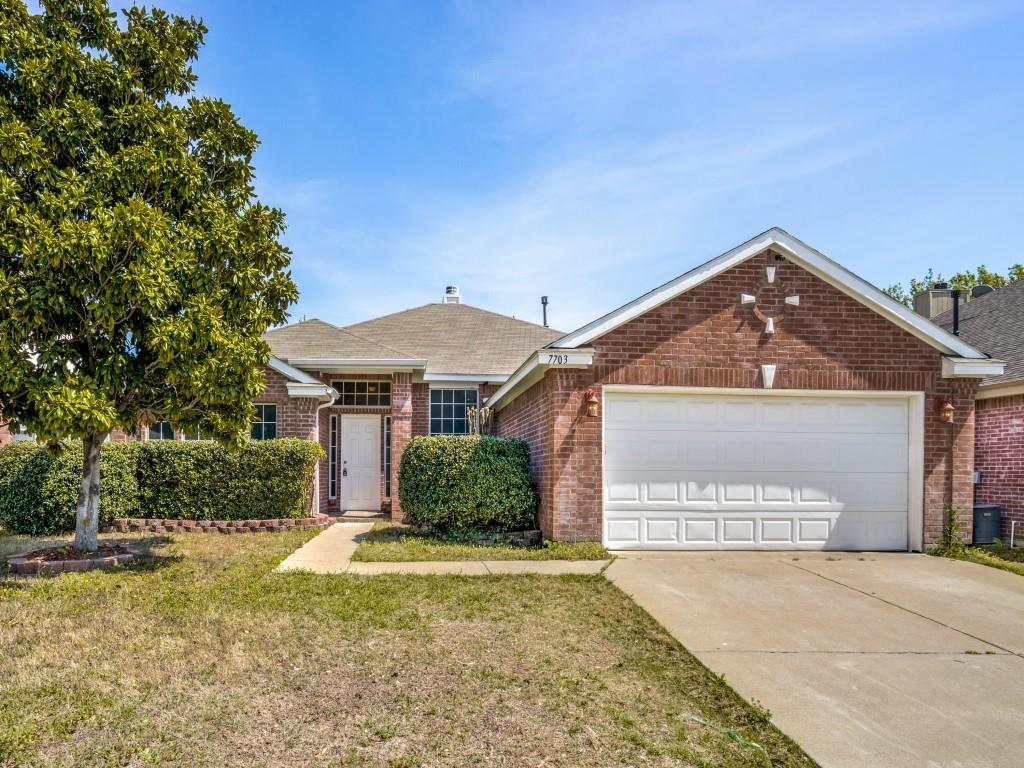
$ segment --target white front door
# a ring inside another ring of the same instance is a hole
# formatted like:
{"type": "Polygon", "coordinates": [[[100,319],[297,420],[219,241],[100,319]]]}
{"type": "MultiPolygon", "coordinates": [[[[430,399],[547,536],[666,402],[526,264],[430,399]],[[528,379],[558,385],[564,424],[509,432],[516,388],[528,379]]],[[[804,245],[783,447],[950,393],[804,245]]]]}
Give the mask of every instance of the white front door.
{"type": "Polygon", "coordinates": [[[901,550],[907,548],[910,490],[921,481],[910,474],[912,408],[904,397],[774,395],[770,393],[706,394],[653,389],[641,392],[606,392],[604,430],[604,543],[612,549],[808,549],[901,550]]]}
{"type": "Polygon", "coordinates": [[[375,415],[341,415],[341,475],[340,482],[342,510],[376,511],[380,509],[381,460],[380,445],[381,419],[375,415]]]}

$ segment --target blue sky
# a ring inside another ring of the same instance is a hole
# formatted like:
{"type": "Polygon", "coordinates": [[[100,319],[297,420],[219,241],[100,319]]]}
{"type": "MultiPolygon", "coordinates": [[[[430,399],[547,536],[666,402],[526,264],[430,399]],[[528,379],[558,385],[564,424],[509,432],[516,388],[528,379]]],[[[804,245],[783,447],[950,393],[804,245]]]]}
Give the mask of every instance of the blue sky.
{"type": "Polygon", "coordinates": [[[158,5],[204,18],[210,30],[198,68],[200,91],[226,99],[263,141],[256,160],[260,198],[286,210],[300,298],[292,313],[342,324],[438,300],[446,283],[459,284],[468,303],[533,320],[540,318],[539,295],[549,294],[551,325],[568,331],[776,224],[880,286],[909,279],[932,267],[947,273],[982,263],[998,271],[1022,259],[1017,232],[1024,210],[1024,11],[1022,2],[642,2],[331,2],[168,0],[158,5]]]}

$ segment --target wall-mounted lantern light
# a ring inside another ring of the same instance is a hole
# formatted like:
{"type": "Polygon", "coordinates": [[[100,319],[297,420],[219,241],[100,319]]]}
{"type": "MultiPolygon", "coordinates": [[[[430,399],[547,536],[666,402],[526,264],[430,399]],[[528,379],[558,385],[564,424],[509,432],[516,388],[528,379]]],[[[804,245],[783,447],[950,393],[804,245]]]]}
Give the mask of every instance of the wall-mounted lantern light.
{"type": "Polygon", "coordinates": [[[948,400],[943,403],[939,409],[939,416],[941,421],[948,423],[953,423],[955,412],[954,404],[948,400]]]}
{"type": "Polygon", "coordinates": [[[589,417],[594,417],[598,416],[599,408],[599,400],[594,389],[588,389],[585,394],[586,414],[589,417]]]}

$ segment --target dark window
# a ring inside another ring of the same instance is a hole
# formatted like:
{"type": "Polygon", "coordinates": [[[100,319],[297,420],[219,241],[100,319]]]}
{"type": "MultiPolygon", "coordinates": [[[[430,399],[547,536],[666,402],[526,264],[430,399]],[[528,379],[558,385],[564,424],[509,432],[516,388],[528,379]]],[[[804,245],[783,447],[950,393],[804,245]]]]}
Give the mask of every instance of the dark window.
{"type": "Polygon", "coordinates": [[[334,500],[337,496],[337,466],[338,444],[338,415],[331,415],[329,423],[329,498],[334,500]]]}
{"type": "Polygon", "coordinates": [[[175,432],[169,423],[165,421],[162,421],[153,423],[149,428],[149,440],[175,440],[175,432]]]}
{"type": "Polygon", "coordinates": [[[200,430],[196,429],[191,431],[184,432],[181,439],[188,440],[202,440],[209,439],[201,434],[200,430]]]}
{"type": "Polygon", "coordinates": [[[383,465],[384,483],[385,489],[384,493],[386,499],[391,497],[391,451],[392,447],[391,420],[390,415],[384,418],[384,442],[383,465]]]}
{"type": "Polygon", "coordinates": [[[477,391],[473,389],[430,389],[430,434],[450,434],[459,435],[470,433],[467,408],[475,408],[477,404],[477,391]]]}
{"type": "Polygon", "coordinates": [[[338,404],[343,406],[356,407],[391,407],[391,381],[336,381],[331,384],[339,394],[338,404]]]}
{"type": "Polygon", "coordinates": [[[276,408],[276,404],[256,404],[256,417],[251,430],[251,438],[255,440],[263,440],[276,438],[277,417],[276,408]]]}

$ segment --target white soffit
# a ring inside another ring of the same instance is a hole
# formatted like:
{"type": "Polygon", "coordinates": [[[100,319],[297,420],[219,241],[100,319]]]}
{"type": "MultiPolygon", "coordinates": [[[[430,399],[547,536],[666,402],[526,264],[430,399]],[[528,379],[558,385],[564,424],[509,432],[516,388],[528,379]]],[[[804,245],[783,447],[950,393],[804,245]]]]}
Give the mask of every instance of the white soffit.
{"type": "Polygon", "coordinates": [[[986,359],[985,355],[959,338],[922,317],[811,247],[779,228],[775,227],[565,336],[550,344],[550,348],[573,348],[590,343],[625,323],[756,255],[770,248],[889,320],[896,325],[944,353],[974,359],[986,359]]]}

